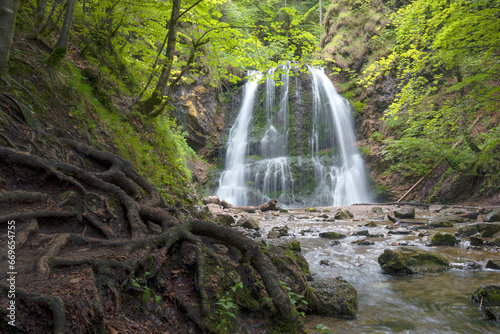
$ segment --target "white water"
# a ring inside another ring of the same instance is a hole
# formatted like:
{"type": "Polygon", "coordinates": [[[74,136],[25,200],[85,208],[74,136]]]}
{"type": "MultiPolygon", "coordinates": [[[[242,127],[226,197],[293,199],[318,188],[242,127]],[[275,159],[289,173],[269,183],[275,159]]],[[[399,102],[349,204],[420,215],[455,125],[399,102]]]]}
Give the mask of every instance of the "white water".
{"type": "Polygon", "coordinates": [[[249,72],[249,78],[256,77],[245,83],[242,106],[234,125],[229,132],[229,138],[228,149],[226,157],[226,169],[221,175],[219,182],[219,188],[217,192],[217,196],[235,205],[244,205],[247,201],[247,193],[244,183],[245,157],[247,146],[248,128],[252,114],[252,110],[258,86],[258,81],[260,78],[260,74],[253,72],[249,72]]]}
{"type": "Polygon", "coordinates": [[[294,95],[297,106],[301,104],[300,81],[296,78],[295,91],[289,92],[290,81],[289,74],[292,67],[288,65],[279,69],[281,73],[279,77],[281,85],[276,86],[275,69],[269,70],[265,85],[265,98],[262,106],[265,111],[265,125],[258,143],[252,149],[253,158],[245,156],[249,153],[249,129],[252,129],[252,122],[257,116],[251,117],[256,107],[255,99],[258,91],[258,84],[250,79],[245,85],[242,104],[237,118],[229,133],[225,170],[221,175],[217,196],[235,205],[257,205],[276,197],[281,206],[289,207],[339,205],[346,205],[370,201],[368,179],[363,160],[356,146],[356,141],[351,113],[348,101],[339,95],[323,70],[309,67],[312,99],[310,108],[306,108],[310,118],[308,128],[309,138],[307,154],[291,156],[290,142],[294,141],[294,134],[291,130],[291,118],[297,117],[290,108],[290,96],[294,95]]]}

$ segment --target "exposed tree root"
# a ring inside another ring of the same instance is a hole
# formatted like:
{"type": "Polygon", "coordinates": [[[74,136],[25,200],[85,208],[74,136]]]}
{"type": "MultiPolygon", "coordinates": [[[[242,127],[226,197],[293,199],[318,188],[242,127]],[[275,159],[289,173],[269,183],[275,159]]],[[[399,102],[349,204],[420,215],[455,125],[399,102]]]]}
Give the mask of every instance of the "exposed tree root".
{"type": "MultiPolygon", "coordinates": [[[[296,332],[303,333],[304,329],[299,315],[280,283],[278,273],[269,256],[265,254],[257,243],[232,229],[201,220],[186,219],[180,211],[166,203],[157,189],[135,170],[130,162],[116,155],[104,152],[72,140],[60,139],[59,143],[63,149],[56,150],[56,158],[47,158],[0,146],[0,173],[14,166],[38,176],[37,182],[48,186],[47,192],[33,191],[29,179],[25,184],[15,185],[8,191],[0,191],[0,205],[5,205],[9,209],[0,216],[0,226],[11,220],[28,223],[17,234],[18,250],[30,239],[35,240],[34,244],[48,247],[34,263],[34,268],[42,281],[56,270],[72,267],[90,267],[112,294],[115,311],[120,312],[123,300],[120,294],[128,287],[135,293],[131,283],[140,281],[144,290],[155,289],[161,294],[161,284],[177,272],[185,272],[183,278],[190,281],[197,296],[179,296],[171,298],[179,308],[201,332],[214,332],[213,320],[217,299],[216,289],[207,284],[216,278],[212,265],[222,269],[227,266],[214,245],[224,245],[229,254],[235,254],[229,267],[235,272],[240,264],[252,266],[258,275],[250,281],[261,280],[267,296],[271,297],[278,319],[294,324],[296,332]],[[186,244],[190,244],[193,264],[178,255],[179,247],[186,244]],[[167,262],[176,257],[181,269],[175,271],[167,266],[167,262]],[[86,249],[93,255],[87,255],[78,251],[86,249]]],[[[65,328],[65,308],[61,298],[37,293],[22,293],[20,297],[50,306],[53,313],[53,333],[63,333],[65,328]]],[[[105,333],[105,312],[101,303],[96,299],[93,306],[96,322],[94,331],[105,333]]],[[[246,207],[246,210],[276,210],[276,199],[257,207],[246,207]]],[[[11,141],[14,147],[22,147],[11,141]]]]}

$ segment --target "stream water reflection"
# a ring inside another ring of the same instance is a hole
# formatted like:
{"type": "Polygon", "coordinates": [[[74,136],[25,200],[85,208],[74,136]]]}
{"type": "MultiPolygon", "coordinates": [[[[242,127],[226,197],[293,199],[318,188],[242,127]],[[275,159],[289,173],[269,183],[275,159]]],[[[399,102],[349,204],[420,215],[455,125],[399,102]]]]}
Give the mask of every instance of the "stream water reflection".
{"type": "MultiPolygon", "coordinates": [[[[496,249],[472,250],[467,248],[468,244],[467,237],[458,247],[427,247],[433,234],[440,232],[454,233],[460,224],[448,229],[422,230],[412,231],[410,235],[389,234],[390,230],[386,228],[393,223],[385,220],[387,212],[394,208],[384,207],[384,213],[372,213],[371,207],[353,206],[347,208],[354,213],[355,219],[325,222],[314,217],[320,214],[306,213],[302,210],[293,210],[278,216],[267,216],[260,222],[265,234],[273,227],[287,225],[292,236],[300,241],[303,254],[309,262],[311,270],[315,279],[325,279],[341,276],[354,286],[358,292],[359,317],[354,320],[346,320],[313,316],[306,317],[305,321],[307,328],[314,329],[317,323],[325,324],[335,333],[500,333],[500,324],[485,320],[483,314],[468,297],[478,286],[494,283],[500,283],[500,271],[485,268],[486,262],[491,259],[499,259],[500,255],[496,249]],[[465,265],[466,269],[452,269],[445,273],[408,276],[392,276],[383,273],[377,261],[378,256],[387,248],[395,248],[405,244],[440,253],[454,263],[465,265]],[[340,241],[340,245],[330,246],[330,240],[318,238],[318,232],[336,231],[350,236],[340,241]],[[351,233],[368,229],[370,234],[383,234],[377,238],[366,238],[375,244],[366,246],[351,243],[366,236],[352,236],[351,233]],[[478,270],[467,269],[466,263],[474,262],[482,265],[482,269],[478,270]],[[362,225],[375,220],[377,227],[369,228],[362,225]]],[[[434,213],[426,209],[416,213],[418,217],[430,218],[434,213]]],[[[329,208],[331,212],[326,214],[333,216],[335,209],[329,208]]]]}

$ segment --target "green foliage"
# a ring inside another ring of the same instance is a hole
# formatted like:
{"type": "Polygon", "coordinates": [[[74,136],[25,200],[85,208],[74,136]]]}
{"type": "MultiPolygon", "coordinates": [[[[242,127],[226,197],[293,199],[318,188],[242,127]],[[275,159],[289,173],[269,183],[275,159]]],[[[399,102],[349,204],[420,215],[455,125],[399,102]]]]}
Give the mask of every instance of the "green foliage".
{"type": "MultiPolygon", "coordinates": [[[[227,333],[233,333],[233,324],[232,319],[236,319],[236,314],[235,314],[238,310],[238,306],[234,303],[229,291],[226,292],[226,297],[219,299],[219,301],[215,303],[217,307],[215,313],[219,316],[218,321],[216,328],[217,332],[222,334],[227,333]]],[[[239,282],[229,289],[234,293],[238,289],[243,289],[243,283],[239,282]]]]}
{"type": "Polygon", "coordinates": [[[155,302],[158,304],[161,300],[161,296],[157,295],[147,284],[147,277],[148,277],[150,273],[149,272],[145,272],[144,276],[142,278],[132,277],[130,281],[133,286],[143,291],[142,299],[145,304],[151,301],[151,297],[154,297],[155,302]]]}
{"type": "Polygon", "coordinates": [[[491,116],[498,112],[500,87],[498,83],[500,40],[500,3],[496,1],[481,0],[475,1],[442,1],[417,0],[392,15],[390,29],[384,33],[396,36],[396,45],[391,54],[368,67],[359,82],[369,89],[374,89],[377,79],[390,73],[395,73],[399,81],[399,91],[383,118],[394,136],[386,141],[385,157],[395,163],[395,167],[416,177],[425,174],[437,161],[446,161],[455,172],[468,175],[485,176],[498,182],[500,153],[498,147],[498,120],[491,116]]]}
{"type": "Polygon", "coordinates": [[[321,333],[334,334],[329,328],[322,324],[318,324],[317,326],[316,324],[316,330],[321,333]]]}

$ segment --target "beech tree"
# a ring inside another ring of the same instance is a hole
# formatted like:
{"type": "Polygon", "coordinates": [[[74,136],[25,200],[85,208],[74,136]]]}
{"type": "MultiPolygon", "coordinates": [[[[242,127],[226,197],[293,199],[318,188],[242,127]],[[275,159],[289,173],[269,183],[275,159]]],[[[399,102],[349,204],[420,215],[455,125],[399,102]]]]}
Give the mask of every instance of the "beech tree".
{"type": "Polygon", "coordinates": [[[490,173],[492,182],[499,177],[494,171],[498,170],[500,155],[498,151],[500,129],[497,118],[491,116],[498,112],[500,87],[498,80],[500,69],[500,2],[487,0],[469,1],[442,1],[417,0],[392,15],[392,23],[395,27],[397,42],[392,54],[367,68],[360,82],[370,89],[379,77],[395,73],[399,81],[399,92],[385,114],[386,124],[401,134],[386,141],[385,155],[396,162],[393,168],[406,171],[414,177],[423,176],[433,168],[433,164],[444,159],[454,171],[465,174],[490,173]],[[455,145],[461,137],[461,144],[455,145]]]}

